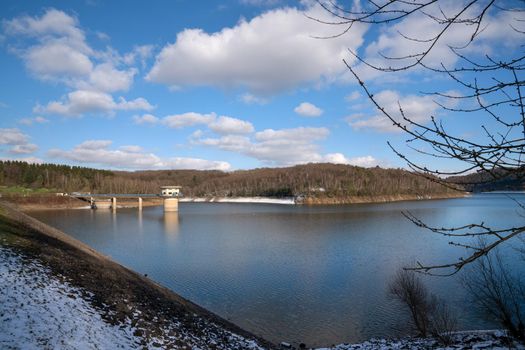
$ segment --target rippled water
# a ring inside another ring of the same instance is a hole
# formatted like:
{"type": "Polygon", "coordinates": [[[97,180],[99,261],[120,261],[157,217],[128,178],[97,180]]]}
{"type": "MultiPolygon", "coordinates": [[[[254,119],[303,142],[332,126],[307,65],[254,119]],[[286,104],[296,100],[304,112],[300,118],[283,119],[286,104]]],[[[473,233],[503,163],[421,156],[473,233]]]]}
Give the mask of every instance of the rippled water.
{"type": "MultiPolygon", "coordinates": [[[[430,233],[416,227],[400,214],[407,209],[427,223],[442,226],[484,221],[499,226],[521,222],[515,203],[503,194],[483,194],[467,198],[457,199],[344,206],[293,206],[262,204],[180,203],[180,213],[163,213],[162,207],[145,208],[142,213],[135,209],[120,209],[116,212],[84,210],[42,211],[31,214],[39,219],[61,229],[121,263],[149,277],[189,299],[252,332],[273,341],[304,342],[310,347],[357,341],[373,337],[398,335],[405,331],[403,316],[397,304],[388,298],[385,287],[399,266],[418,260],[435,264],[455,260],[464,251],[447,245],[448,239],[430,233]]],[[[470,307],[461,285],[456,278],[426,278],[428,286],[448,301],[461,313],[461,328],[495,327],[481,319],[476,311],[470,307]]],[[[519,194],[514,198],[525,199],[525,195],[519,194]]],[[[514,253],[507,246],[506,255],[514,253]]]]}

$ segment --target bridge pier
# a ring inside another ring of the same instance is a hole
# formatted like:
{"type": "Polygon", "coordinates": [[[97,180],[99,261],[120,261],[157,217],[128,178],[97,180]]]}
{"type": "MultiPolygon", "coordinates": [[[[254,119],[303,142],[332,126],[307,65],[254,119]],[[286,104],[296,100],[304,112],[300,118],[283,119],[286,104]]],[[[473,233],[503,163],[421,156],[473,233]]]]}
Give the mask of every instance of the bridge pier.
{"type": "Polygon", "coordinates": [[[100,199],[96,200],[93,200],[92,205],[93,208],[100,209],[110,209],[112,205],[112,204],[111,200],[105,199],[100,199]]]}
{"type": "Polygon", "coordinates": [[[116,210],[117,208],[117,201],[116,197],[114,197],[112,198],[112,202],[111,206],[113,210],[116,210]]]}
{"type": "Polygon", "coordinates": [[[138,197],[138,210],[141,211],[142,209],[143,203],[143,199],[140,197],[138,197]]]}
{"type": "Polygon", "coordinates": [[[178,198],[164,198],[164,212],[177,212],[178,210],[178,198]]]}

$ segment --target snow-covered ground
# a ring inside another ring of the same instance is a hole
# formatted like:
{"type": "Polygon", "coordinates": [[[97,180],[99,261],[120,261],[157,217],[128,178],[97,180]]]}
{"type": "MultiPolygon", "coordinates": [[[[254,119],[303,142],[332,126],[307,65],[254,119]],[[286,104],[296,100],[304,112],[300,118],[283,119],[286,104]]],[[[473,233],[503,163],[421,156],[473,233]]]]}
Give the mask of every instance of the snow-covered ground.
{"type": "Polygon", "coordinates": [[[524,345],[509,340],[504,331],[496,330],[488,330],[486,331],[474,331],[456,332],[450,335],[451,341],[449,345],[442,345],[436,339],[428,338],[409,338],[393,340],[377,339],[372,339],[359,344],[341,344],[333,347],[316,349],[319,350],[399,350],[403,349],[410,350],[433,349],[438,350],[468,349],[475,350],[492,350],[525,349],[524,345]]]}
{"type": "MultiPolygon", "coordinates": [[[[140,328],[131,326],[132,321],[128,319],[123,324],[111,325],[102,318],[100,312],[89,303],[90,293],[74,287],[62,278],[54,276],[49,269],[35,261],[23,258],[9,249],[0,246],[0,349],[120,349],[173,348],[202,349],[206,348],[227,349],[262,349],[255,342],[225,330],[196,316],[195,323],[199,331],[198,336],[180,325],[176,320],[162,330],[163,336],[146,340],[140,335],[145,333],[140,328]]],[[[140,311],[136,310],[133,315],[140,318],[140,311]]]]}
{"type": "Polygon", "coordinates": [[[189,197],[187,198],[182,198],[178,201],[183,202],[203,202],[226,203],[255,203],[274,204],[278,204],[295,205],[295,202],[294,198],[283,198],[283,199],[264,197],[217,197],[207,198],[189,197]]]}
{"type": "Polygon", "coordinates": [[[0,248],[0,349],[37,349],[46,348],[51,349],[68,348],[89,349],[132,348],[140,344],[140,340],[133,336],[134,329],[130,327],[120,327],[111,325],[103,321],[99,313],[86,301],[80,297],[81,291],[51,275],[49,270],[34,261],[27,261],[5,248],[0,248]]]}

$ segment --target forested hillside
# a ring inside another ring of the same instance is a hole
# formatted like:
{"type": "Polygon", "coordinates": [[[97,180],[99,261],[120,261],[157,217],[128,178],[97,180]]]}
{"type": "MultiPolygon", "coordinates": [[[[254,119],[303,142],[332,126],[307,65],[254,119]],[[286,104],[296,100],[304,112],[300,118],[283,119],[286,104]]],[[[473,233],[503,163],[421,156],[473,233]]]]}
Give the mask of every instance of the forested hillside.
{"type": "Polygon", "coordinates": [[[491,172],[485,171],[481,171],[467,175],[458,177],[451,177],[447,179],[452,183],[455,183],[469,191],[474,192],[501,191],[525,191],[525,168],[520,168],[510,171],[496,170],[491,172]]]}
{"type": "Polygon", "coordinates": [[[309,197],[385,196],[392,195],[426,195],[451,193],[452,190],[409,172],[399,169],[363,168],[347,165],[325,164],[309,164],[283,168],[265,168],[230,172],[212,171],[184,170],[143,171],[131,172],[99,170],[81,167],[49,164],[31,164],[15,161],[0,161],[0,186],[22,186],[36,189],[45,188],[59,192],[87,191],[95,193],[158,193],[161,185],[181,185],[185,196],[209,197],[216,196],[253,196],[286,197],[303,195],[309,197]]]}

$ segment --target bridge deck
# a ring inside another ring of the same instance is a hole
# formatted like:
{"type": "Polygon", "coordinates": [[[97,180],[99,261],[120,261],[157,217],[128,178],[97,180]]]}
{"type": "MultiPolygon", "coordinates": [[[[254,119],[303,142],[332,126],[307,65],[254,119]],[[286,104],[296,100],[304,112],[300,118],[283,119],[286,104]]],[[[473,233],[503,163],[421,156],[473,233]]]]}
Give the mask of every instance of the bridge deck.
{"type": "Polygon", "coordinates": [[[103,198],[113,198],[111,197],[120,198],[152,198],[163,197],[162,195],[158,194],[94,194],[80,193],[76,193],[74,194],[69,194],[69,196],[74,197],[79,197],[86,198],[84,197],[103,198]]]}

